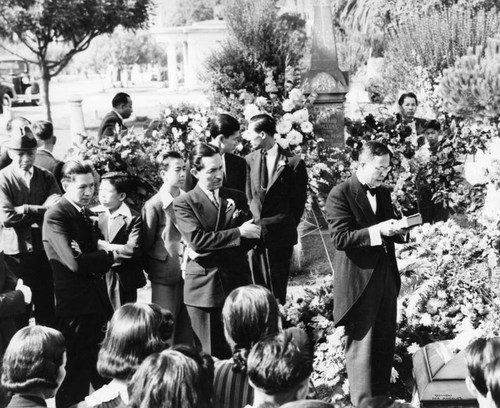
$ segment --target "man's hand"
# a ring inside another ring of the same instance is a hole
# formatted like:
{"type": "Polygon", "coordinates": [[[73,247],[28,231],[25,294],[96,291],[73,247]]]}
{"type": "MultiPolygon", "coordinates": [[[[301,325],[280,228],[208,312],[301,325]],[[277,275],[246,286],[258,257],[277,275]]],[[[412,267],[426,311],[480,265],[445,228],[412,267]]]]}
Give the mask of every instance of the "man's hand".
{"type": "Polygon", "coordinates": [[[58,194],[52,194],[47,198],[43,204],[44,207],[48,209],[49,208],[55,205],[61,200],[61,196],[58,194]]]}
{"type": "Polygon", "coordinates": [[[99,239],[97,243],[98,250],[112,251],[114,246],[107,241],[100,239],[99,239]]]}
{"type": "Polygon", "coordinates": [[[406,233],[408,229],[400,227],[395,219],[391,219],[382,222],[378,224],[379,230],[381,235],[387,237],[389,237],[406,233]]]}
{"type": "Polygon", "coordinates": [[[247,221],[240,226],[239,229],[240,233],[243,238],[252,239],[256,239],[260,238],[261,232],[261,227],[257,225],[254,224],[254,219],[247,221]]]}
{"type": "Polygon", "coordinates": [[[23,293],[25,302],[26,304],[30,304],[31,302],[32,296],[32,292],[30,288],[24,284],[22,279],[18,279],[15,290],[19,290],[23,293]]]}
{"type": "Polygon", "coordinates": [[[16,214],[24,214],[24,205],[22,205],[14,207],[14,210],[16,214]]]}

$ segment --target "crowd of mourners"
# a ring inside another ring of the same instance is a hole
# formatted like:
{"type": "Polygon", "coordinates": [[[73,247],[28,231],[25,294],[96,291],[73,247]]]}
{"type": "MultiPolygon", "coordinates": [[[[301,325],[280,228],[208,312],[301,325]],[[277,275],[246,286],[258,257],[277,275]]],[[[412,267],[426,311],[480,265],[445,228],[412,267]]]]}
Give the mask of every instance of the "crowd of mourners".
{"type": "MultiPolygon", "coordinates": [[[[10,120],[0,155],[0,351],[4,353],[1,381],[4,407],[47,407],[46,400],[55,397],[55,407],[158,408],[330,407],[329,403],[320,401],[311,380],[314,358],[313,345],[304,330],[282,327],[279,305],[285,303],[291,258],[306,200],[307,176],[304,160],[275,143],[276,123],[272,117],[262,113],[250,119],[246,136],[255,150],[244,158],[233,154],[241,130],[237,119],[223,113],[211,119],[211,141],[194,146],[186,163],[177,151],[159,153],[156,162],[163,186],[138,212],[126,202],[134,186],[126,172],[109,172],[98,179],[90,163],[74,160],[63,163],[52,155],[56,139],[51,122],[33,122],[21,117],[10,120]],[[137,290],[146,285],[146,276],[151,285],[151,303],[137,302],[137,290]],[[93,195],[98,184],[98,201],[93,195]]],[[[393,247],[408,231],[394,219],[387,190],[382,183],[390,168],[390,151],[380,143],[368,142],[361,152],[357,175],[332,190],[327,203],[328,220],[335,253],[336,325],[346,325],[346,359],[353,405],[366,408],[407,406],[388,397],[395,333],[395,300],[400,289],[393,247]]],[[[500,347],[496,340],[478,340],[468,348],[468,387],[482,404],[500,403],[500,363],[493,361],[500,347]]],[[[124,121],[132,114],[132,99],[121,92],[112,100],[113,110],[103,119],[98,138],[126,131],[124,121]]]]}

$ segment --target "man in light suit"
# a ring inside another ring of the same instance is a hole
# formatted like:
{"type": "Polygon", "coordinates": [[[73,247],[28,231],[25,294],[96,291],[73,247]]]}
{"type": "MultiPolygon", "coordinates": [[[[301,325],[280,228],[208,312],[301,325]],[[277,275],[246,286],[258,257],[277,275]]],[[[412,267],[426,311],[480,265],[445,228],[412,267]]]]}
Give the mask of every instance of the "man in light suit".
{"type": "Polygon", "coordinates": [[[103,277],[114,263],[114,252],[98,248],[99,231],[96,222],[89,217],[95,216],[87,208],[94,194],[94,179],[92,167],[88,164],[77,161],[67,161],[62,170],[62,182],[65,193],[60,202],[46,212],[42,231],[44,247],[53,271],[55,299],[56,327],[65,336],[67,352],[66,377],[56,396],[56,407],[65,408],[82,401],[88,394],[90,382],[96,390],[105,384],[97,372],[96,367],[99,344],[103,340],[105,325],[112,313],[112,309],[103,277]]]}
{"type": "Polygon", "coordinates": [[[363,146],[359,159],[359,167],[355,175],[333,188],[328,197],[326,208],[331,237],[335,249],[334,256],[334,319],[336,326],[344,325],[347,338],[346,345],[346,362],[352,405],[357,406],[363,398],[379,395],[386,395],[389,391],[390,379],[395,345],[397,296],[400,288],[400,278],[395,256],[394,241],[403,242],[400,234],[407,232],[394,217],[389,189],[382,184],[391,167],[391,154],[386,146],[377,142],[368,142],[363,146]]]}
{"type": "Polygon", "coordinates": [[[188,246],[185,273],[184,300],[190,316],[194,333],[200,342],[204,351],[219,358],[228,358],[229,351],[225,343],[221,317],[221,312],[225,298],[234,288],[251,283],[250,273],[247,262],[246,253],[260,235],[260,228],[252,222],[244,192],[222,188],[222,161],[218,148],[205,144],[199,144],[192,149],[190,160],[192,167],[191,172],[198,180],[196,187],[188,193],[178,196],[174,201],[174,209],[177,226],[188,246]]]}
{"type": "Polygon", "coordinates": [[[124,124],[124,120],[129,118],[133,111],[133,106],[131,98],[127,93],[120,92],[115,95],[112,101],[113,110],[104,117],[99,128],[97,138],[98,140],[105,136],[111,136],[124,130],[128,130],[124,124]]]}
{"type": "Polygon", "coordinates": [[[256,151],[247,155],[247,178],[246,191],[251,211],[256,223],[262,227],[262,234],[260,243],[251,255],[251,266],[254,283],[266,286],[270,289],[281,304],[285,303],[291,257],[298,238],[297,229],[305,207],[307,192],[307,173],[304,161],[299,157],[280,147],[275,141],[276,125],[275,120],[267,114],[260,114],[251,118],[247,134],[256,151]]]}

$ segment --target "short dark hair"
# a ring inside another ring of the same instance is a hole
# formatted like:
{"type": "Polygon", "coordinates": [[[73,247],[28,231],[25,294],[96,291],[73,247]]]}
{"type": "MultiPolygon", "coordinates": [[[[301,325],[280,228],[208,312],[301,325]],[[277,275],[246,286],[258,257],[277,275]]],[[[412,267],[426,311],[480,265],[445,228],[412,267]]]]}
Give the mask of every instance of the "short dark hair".
{"type": "Polygon", "coordinates": [[[411,98],[415,100],[417,106],[418,104],[418,100],[416,95],[412,92],[407,92],[409,93],[403,93],[398,100],[398,105],[401,106],[403,105],[405,99],[407,98],[411,98]]]}
{"type": "Polygon", "coordinates": [[[101,178],[101,182],[105,180],[115,187],[116,191],[119,193],[124,193],[127,195],[129,194],[132,188],[132,180],[129,174],[124,172],[109,172],[104,174],[101,178]]]}
{"type": "Polygon", "coordinates": [[[494,401],[496,407],[500,407],[500,358],[495,358],[492,362],[488,363],[485,367],[484,373],[485,375],[487,386],[487,390],[490,392],[492,400],[494,401]]]}
{"type": "Polygon", "coordinates": [[[430,120],[425,123],[424,130],[430,129],[438,131],[438,132],[441,131],[441,125],[439,121],[435,120],[430,120]]]}
{"type": "Polygon", "coordinates": [[[254,129],[257,133],[264,132],[268,135],[272,137],[276,134],[276,123],[275,119],[271,116],[267,114],[259,114],[254,116],[250,119],[250,123],[254,124],[254,129]]]}
{"type": "Polygon", "coordinates": [[[488,390],[484,372],[484,369],[487,364],[493,361],[496,357],[500,355],[500,338],[497,337],[489,339],[483,338],[478,338],[468,345],[466,349],[465,358],[470,378],[476,388],[483,396],[487,395],[488,390]]]}
{"type": "Polygon", "coordinates": [[[281,408],[333,408],[335,407],[331,404],[325,401],[319,400],[312,400],[306,399],[308,400],[298,400],[289,402],[283,405],[281,405],[281,408]]]}
{"type": "Polygon", "coordinates": [[[225,301],[222,313],[225,335],[228,342],[232,347],[233,355],[233,370],[245,372],[247,363],[248,354],[255,343],[271,334],[278,333],[280,326],[280,314],[278,304],[273,294],[267,289],[261,286],[255,285],[247,285],[233,290],[228,296],[225,301]]]}
{"type": "Polygon", "coordinates": [[[392,159],[392,153],[388,147],[384,144],[376,141],[368,141],[363,145],[359,154],[359,161],[361,162],[367,159],[373,158],[377,156],[382,156],[389,155],[392,159]]]}
{"type": "Polygon", "coordinates": [[[23,122],[21,126],[19,127],[31,126],[31,121],[24,117],[20,116],[16,117],[15,117],[8,120],[6,124],[6,130],[9,134],[13,129],[13,123],[19,121],[19,122],[23,122]]]}
{"type": "Polygon", "coordinates": [[[57,330],[47,327],[37,325],[25,327],[18,331],[11,340],[6,350],[3,360],[2,385],[9,391],[13,393],[20,393],[27,392],[36,388],[40,387],[48,389],[55,389],[58,385],[59,368],[63,363],[63,356],[66,349],[65,340],[62,334],[57,330]]]}
{"type": "Polygon", "coordinates": [[[124,105],[128,104],[129,99],[131,99],[129,94],[123,92],[119,92],[114,96],[112,100],[112,104],[113,108],[116,108],[122,105],[124,105]]]}
{"type": "Polygon", "coordinates": [[[312,347],[305,332],[297,328],[290,328],[273,335],[271,335],[260,341],[254,346],[249,354],[247,364],[248,366],[247,371],[248,377],[254,385],[268,395],[277,396],[284,394],[296,389],[303,381],[309,378],[313,370],[313,354],[312,347]]]}
{"type": "Polygon", "coordinates": [[[134,375],[129,383],[128,388],[130,398],[129,403],[129,408],[142,408],[167,406],[171,408],[210,408],[213,391],[213,385],[207,379],[206,369],[192,358],[177,350],[166,350],[160,353],[156,353],[146,358],[134,375]],[[207,389],[212,390],[209,395],[204,395],[207,389]]]}
{"type": "Polygon", "coordinates": [[[222,135],[225,139],[232,135],[236,132],[240,130],[240,125],[238,121],[234,117],[226,113],[222,113],[212,118],[210,128],[210,134],[212,139],[216,138],[217,136],[222,135]]]}
{"type": "Polygon", "coordinates": [[[169,151],[160,153],[156,158],[155,162],[158,169],[158,171],[164,170],[168,170],[171,160],[176,159],[183,159],[183,157],[181,153],[177,151],[171,150],[169,151]]]}
{"type": "Polygon", "coordinates": [[[134,373],[145,358],[153,353],[161,351],[168,347],[167,340],[172,336],[174,319],[170,311],[166,310],[155,304],[133,303],[128,303],[116,310],[110,322],[98,356],[97,369],[100,375],[107,378],[113,378],[128,380],[134,373]]]}
{"type": "Polygon", "coordinates": [[[44,141],[49,139],[53,137],[54,133],[53,123],[49,122],[50,121],[40,120],[42,121],[37,121],[33,123],[32,128],[33,133],[36,139],[42,140],[44,141]]]}
{"type": "Polygon", "coordinates": [[[76,175],[89,174],[94,174],[93,168],[90,163],[82,161],[76,160],[68,160],[63,166],[61,171],[62,175],[61,181],[71,182],[74,181],[76,175]]]}
{"type": "Polygon", "coordinates": [[[216,155],[216,154],[220,154],[220,150],[215,146],[205,143],[199,143],[192,148],[189,158],[191,167],[199,171],[202,169],[202,157],[212,157],[216,155]]]}

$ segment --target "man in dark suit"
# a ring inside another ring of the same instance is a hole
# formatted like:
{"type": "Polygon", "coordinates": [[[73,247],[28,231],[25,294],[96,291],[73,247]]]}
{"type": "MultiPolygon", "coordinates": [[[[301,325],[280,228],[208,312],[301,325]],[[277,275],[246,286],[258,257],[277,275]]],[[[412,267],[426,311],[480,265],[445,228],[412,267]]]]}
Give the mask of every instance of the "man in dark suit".
{"type": "Polygon", "coordinates": [[[124,120],[129,118],[133,111],[133,107],[131,97],[126,93],[120,92],[115,95],[112,101],[113,110],[104,117],[100,125],[97,136],[98,140],[105,136],[111,136],[124,130],[128,130],[124,124],[124,120]]]}
{"type": "Polygon", "coordinates": [[[403,242],[400,234],[407,232],[394,217],[389,189],[382,184],[391,167],[391,154],[386,146],[377,142],[366,142],[360,154],[358,171],[351,178],[333,188],[328,197],[326,208],[331,237],[335,249],[334,256],[334,319],[336,326],[344,325],[347,338],[346,345],[346,362],[352,405],[357,406],[363,398],[375,395],[386,395],[389,389],[395,342],[397,297],[400,286],[400,278],[395,255],[394,242],[403,242]]]}
{"type": "Polygon", "coordinates": [[[190,316],[194,333],[200,341],[204,351],[219,358],[228,358],[228,349],[225,343],[221,317],[222,306],[227,295],[235,288],[251,283],[250,273],[247,262],[246,253],[260,235],[260,228],[253,223],[244,193],[222,187],[222,160],[217,148],[206,144],[198,144],[191,152],[192,173],[198,180],[196,187],[188,193],[178,196],[174,201],[174,209],[177,226],[187,244],[184,293],[184,300],[190,316]]]}
{"type": "Polygon", "coordinates": [[[56,158],[53,154],[54,146],[57,140],[56,136],[54,134],[53,124],[48,121],[41,120],[33,123],[32,128],[33,134],[37,142],[38,147],[35,160],[35,165],[45,169],[52,173],[56,179],[56,180],[60,185],[62,167],[64,163],[56,158]]]}
{"type": "MultiPolygon", "coordinates": [[[[223,187],[239,190],[245,193],[246,185],[246,172],[247,168],[245,159],[233,153],[239,140],[240,134],[240,124],[235,118],[228,114],[223,113],[218,115],[211,120],[210,129],[211,144],[219,148],[223,164],[223,187]]],[[[189,164],[186,166],[185,187],[185,191],[189,191],[193,189],[196,184],[197,180],[190,172],[191,168],[189,164]]]]}
{"type": "Polygon", "coordinates": [[[96,390],[103,385],[103,380],[97,375],[96,364],[99,345],[104,336],[105,325],[112,312],[103,276],[110,268],[114,261],[112,252],[98,248],[99,231],[95,222],[90,218],[93,214],[86,208],[90,203],[94,193],[94,179],[92,169],[89,164],[76,161],[67,161],[62,170],[62,182],[65,193],[60,202],[46,212],[43,227],[43,243],[53,271],[56,306],[56,328],[61,331],[66,340],[67,353],[66,378],[57,394],[56,401],[57,408],[66,408],[82,400],[88,395],[90,381],[96,390]]]}
{"type": "Polygon", "coordinates": [[[281,303],[285,303],[291,257],[298,238],[297,228],[304,211],[307,194],[307,173],[304,161],[299,157],[280,147],[275,141],[276,125],[275,120],[267,114],[260,114],[251,118],[247,135],[256,151],[246,156],[247,166],[247,177],[246,192],[251,210],[256,223],[262,227],[261,243],[251,253],[251,266],[254,283],[267,286],[281,303]]]}

